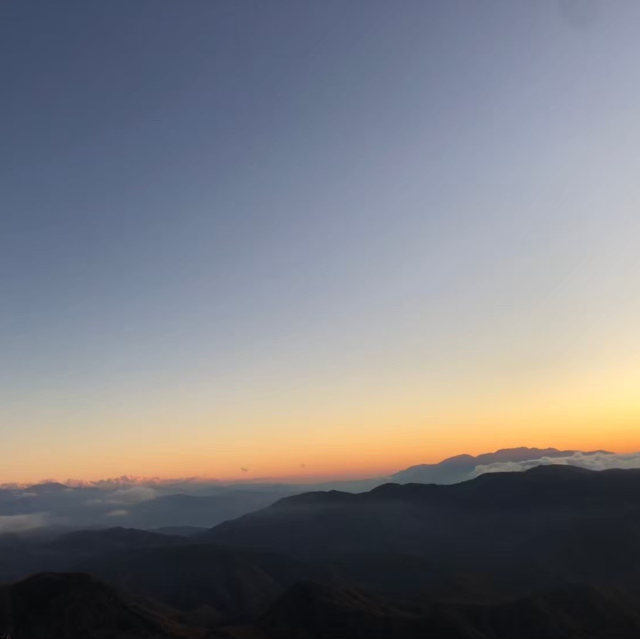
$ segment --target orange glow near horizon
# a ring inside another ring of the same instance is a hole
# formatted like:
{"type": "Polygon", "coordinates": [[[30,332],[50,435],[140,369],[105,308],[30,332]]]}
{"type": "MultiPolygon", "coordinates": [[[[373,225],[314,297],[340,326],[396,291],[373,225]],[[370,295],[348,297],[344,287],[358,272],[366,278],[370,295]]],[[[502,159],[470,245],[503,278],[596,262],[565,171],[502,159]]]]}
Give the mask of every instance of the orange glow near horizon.
{"type": "Polygon", "coordinates": [[[182,396],[168,397],[156,395],[148,412],[125,406],[119,411],[106,412],[98,417],[61,413],[59,419],[69,434],[60,438],[53,429],[32,448],[22,447],[17,455],[7,454],[0,472],[0,482],[35,482],[50,478],[92,481],[125,475],[167,478],[204,477],[226,481],[285,480],[304,482],[333,478],[361,478],[386,475],[416,464],[438,462],[445,458],[464,453],[475,455],[503,448],[528,447],[586,450],[603,449],[619,453],[640,451],[640,371],[632,357],[593,369],[580,365],[559,375],[513,380],[507,376],[463,379],[455,386],[431,389],[417,367],[399,378],[311,379],[284,399],[276,391],[239,402],[233,398],[211,410],[207,394],[198,402],[198,389],[187,389],[182,396]]]}
{"type": "Polygon", "coordinates": [[[5,467],[0,481],[34,483],[45,479],[93,481],[125,475],[164,480],[185,478],[214,479],[225,481],[288,481],[296,483],[311,483],[334,479],[356,479],[388,475],[413,465],[425,463],[436,463],[448,457],[464,453],[473,455],[519,446],[573,450],[605,450],[622,454],[640,451],[640,419],[632,416],[611,422],[607,428],[602,428],[603,421],[597,417],[590,420],[564,418],[542,422],[532,417],[527,418],[512,416],[511,420],[498,423],[494,420],[477,421],[474,427],[454,425],[443,420],[437,428],[425,428],[419,423],[372,430],[360,440],[356,434],[333,441],[318,436],[315,441],[263,442],[260,450],[254,449],[241,456],[229,449],[209,450],[176,443],[163,453],[156,448],[143,455],[138,451],[107,451],[98,459],[80,458],[61,460],[47,472],[37,472],[34,468],[46,469],[46,461],[40,456],[32,458],[33,467],[22,465],[19,473],[5,467]],[[240,464],[249,471],[241,471],[240,464]]]}

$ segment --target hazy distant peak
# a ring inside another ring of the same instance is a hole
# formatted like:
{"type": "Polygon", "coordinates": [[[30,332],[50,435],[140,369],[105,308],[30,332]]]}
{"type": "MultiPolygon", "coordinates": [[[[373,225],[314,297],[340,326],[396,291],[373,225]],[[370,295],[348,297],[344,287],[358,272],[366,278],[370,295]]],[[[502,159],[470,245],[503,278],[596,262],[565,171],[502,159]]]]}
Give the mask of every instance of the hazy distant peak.
{"type": "MultiPolygon", "coordinates": [[[[471,455],[467,454],[460,454],[444,459],[436,465],[445,465],[466,464],[474,460],[476,458],[471,455]]],[[[412,467],[413,468],[424,466],[431,466],[428,464],[421,465],[412,467]]]]}
{"type": "Polygon", "coordinates": [[[415,465],[392,475],[392,479],[399,483],[426,483],[449,484],[457,483],[472,478],[476,467],[494,464],[516,463],[545,458],[566,458],[577,454],[586,455],[594,455],[605,451],[584,452],[572,450],[559,450],[555,448],[517,447],[500,449],[496,451],[475,456],[464,454],[453,456],[438,463],[415,465]]]}
{"type": "Polygon", "coordinates": [[[26,492],[34,493],[39,494],[45,494],[63,492],[69,490],[69,487],[64,484],[57,482],[41,482],[43,483],[38,483],[31,486],[26,489],[26,492]]]}

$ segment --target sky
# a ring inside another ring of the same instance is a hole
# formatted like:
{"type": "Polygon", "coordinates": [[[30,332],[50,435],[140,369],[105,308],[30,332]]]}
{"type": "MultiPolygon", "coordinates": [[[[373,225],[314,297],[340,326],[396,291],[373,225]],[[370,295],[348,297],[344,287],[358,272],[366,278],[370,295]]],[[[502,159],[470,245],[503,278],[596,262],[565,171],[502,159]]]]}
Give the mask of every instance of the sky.
{"type": "Polygon", "coordinates": [[[367,476],[449,456],[523,445],[629,452],[640,449],[640,114],[640,4],[634,0],[485,0],[217,1],[137,0],[81,1],[8,0],[0,4],[0,481],[108,477],[121,475],[237,477],[367,476]]]}

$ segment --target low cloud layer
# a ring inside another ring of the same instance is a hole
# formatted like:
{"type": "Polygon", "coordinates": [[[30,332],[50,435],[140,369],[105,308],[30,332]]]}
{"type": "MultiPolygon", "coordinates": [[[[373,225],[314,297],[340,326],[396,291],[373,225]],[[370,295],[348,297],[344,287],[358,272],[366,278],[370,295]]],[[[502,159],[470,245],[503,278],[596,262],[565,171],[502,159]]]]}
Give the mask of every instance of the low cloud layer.
{"type": "Polygon", "coordinates": [[[472,477],[487,473],[504,472],[522,472],[534,467],[542,465],[569,465],[597,471],[612,469],[627,469],[640,468],[640,452],[629,454],[597,453],[592,454],[576,453],[570,456],[553,458],[545,457],[537,459],[519,462],[503,462],[477,466],[473,472],[472,477]]]}
{"type": "MultiPolygon", "coordinates": [[[[166,478],[142,476],[125,475],[115,478],[110,478],[93,481],[88,481],[73,479],[67,479],[63,484],[75,488],[95,488],[105,491],[112,491],[129,488],[137,486],[145,486],[157,488],[176,485],[197,487],[201,485],[225,485],[220,480],[213,478],[200,477],[166,478]]],[[[12,486],[17,487],[14,483],[12,486]]]]}

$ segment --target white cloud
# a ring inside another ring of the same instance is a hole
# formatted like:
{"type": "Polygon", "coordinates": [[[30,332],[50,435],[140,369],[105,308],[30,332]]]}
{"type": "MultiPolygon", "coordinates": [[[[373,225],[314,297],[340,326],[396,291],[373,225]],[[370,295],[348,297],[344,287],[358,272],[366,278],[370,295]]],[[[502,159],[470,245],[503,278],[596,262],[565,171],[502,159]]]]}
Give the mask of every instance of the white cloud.
{"type": "Polygon", "coordinates": [[[116,509],[106,513],[106,516],[113,517],[119,517],[128,515],[128,511],[123,509],[116,509]]]}
{"type": "MultiPolygon", "coordinates": [[[[92,481],[73,479],[69,479],[64,482],[68,487],[77,488],[95,488],[106,491],[110,491],[129,488],[136,486],[147,486],[161,488],[166,486],[177,485],[193,486],[197,487],[210,485],[215,486],[221,486],[226,484],[217,479],[197,476],[177,478],[167,478],[140,476],[123,475],[123,476],[92,481]]],[[[0,487],[13,488],[19,487],[18,484],[5,484],[0,487]]]]}
{"type": "Polygon", "coordinates": [[[48,513],[35,513],[32,514],[0,516],[0,533],[13,533],[25,531],[31,529],[46,526],[48,513]]]}
{"type": "Polygon", "coordinates": [[[579,452],[569,456],[554,458],[547,457],[519,462],[499,462],[491,464],[477,466],[472,474],[473,478],[484,473],[507,472],[521,472],[540,465],[569,465],[597,471],[609,469],[625,469],[640,468],[640,452],[629,454],[599,453],[586,454],[579,452]]]}

